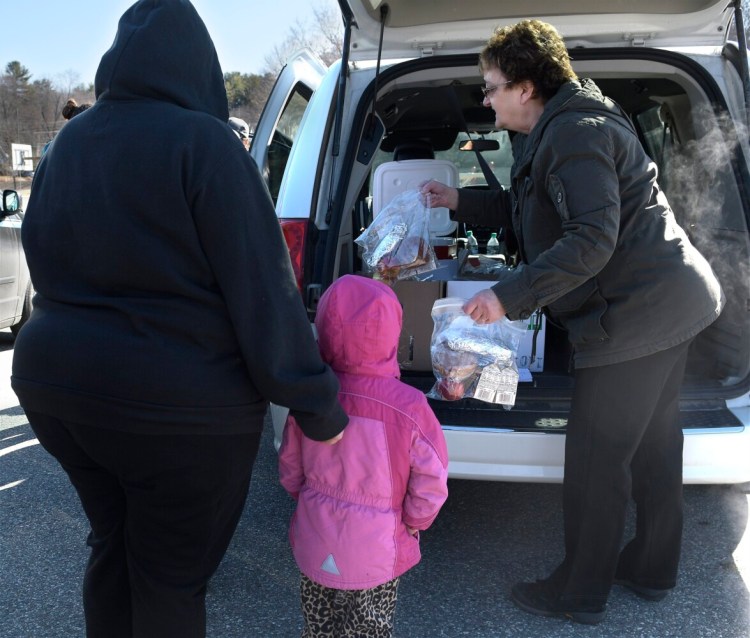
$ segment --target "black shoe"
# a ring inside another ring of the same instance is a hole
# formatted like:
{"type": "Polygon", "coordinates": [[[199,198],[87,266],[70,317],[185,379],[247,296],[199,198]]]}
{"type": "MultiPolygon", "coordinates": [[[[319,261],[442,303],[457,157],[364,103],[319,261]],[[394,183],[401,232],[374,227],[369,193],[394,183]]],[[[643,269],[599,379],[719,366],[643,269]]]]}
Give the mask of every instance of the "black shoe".
{"type": "Polygon", "coordinates": [[[603,605],[591,608],[573,609],[568,605],[563,604],[546,581],[537,581],[533,583],[519,583],[513,586],[511,592],[511,597],[516,606],[525,611],[539,616],[568,618],[576,622],[589,625],[599,624],[605,617],[606,612],[603,605]]]}
{"type": "Polygon", "coordinates": [[[622,578],[616,578],[614,582],[631,590],[638,596],[643,599],[654,602],[658,602],[664,599],[672,589],[667,589],[651,588],[640,585],[630,580],[622,578]]]}

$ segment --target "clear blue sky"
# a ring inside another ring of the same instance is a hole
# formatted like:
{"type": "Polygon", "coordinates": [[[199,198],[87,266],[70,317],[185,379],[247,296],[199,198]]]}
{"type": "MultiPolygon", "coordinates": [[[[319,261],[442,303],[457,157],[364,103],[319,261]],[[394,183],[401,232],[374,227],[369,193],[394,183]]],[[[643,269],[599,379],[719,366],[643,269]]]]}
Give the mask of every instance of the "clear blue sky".
{"type": "MultiPolygon", "coordinates": [[[[94,81],[95,72],[102,55],[112,44],[119,18],[136,0],[88,0],[68,2],[64,0],[0,0],[0,20],[3,24],[0,39],[0,70],[11,60],[17,60],[31,71],[32,80],[46,78],[55,81],[71,72],[77,74],[79,82],[87,84],[94,81]]],[[[285,40],[292,24],[298,19],[304,24],[310,20],[315,7],[338,7],[336,0],[191,0],[203,19],[214,41],[222,68],[226,72],[258,73],[264,70],[264,57],[285,40]]]]}

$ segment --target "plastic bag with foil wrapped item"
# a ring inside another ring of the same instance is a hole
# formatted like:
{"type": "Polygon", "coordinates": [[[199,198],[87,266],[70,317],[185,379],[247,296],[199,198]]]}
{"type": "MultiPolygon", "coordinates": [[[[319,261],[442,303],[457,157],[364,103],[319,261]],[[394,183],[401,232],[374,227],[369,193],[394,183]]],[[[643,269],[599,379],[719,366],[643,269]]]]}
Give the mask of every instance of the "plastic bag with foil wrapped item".
{"type": "Polygon", "coordinates": [[[432,368],[437,381],[427,395],[431,398],[450,401],[471,398],[502,405],[509,409],[515,402],[519,375],[515,359],[521,338],[525,331],[524,322],[511,322],[507,318],[488,324],[477,324],[461,309],[467,300],[452,297],[435,300],[431,314],[434,323],[431,345],[432,368]]]}
{"type": "Polygon", "coordinates": [[[354,242],[363,247],[362,259],[367,269],[389,284],[398,280],[411,279],[426,272],[436,269],[438,265],[434,250],[430,242],[430,209],[418,190],[407,190],[397,196],[377,214],[373,221],[354,242]]]}

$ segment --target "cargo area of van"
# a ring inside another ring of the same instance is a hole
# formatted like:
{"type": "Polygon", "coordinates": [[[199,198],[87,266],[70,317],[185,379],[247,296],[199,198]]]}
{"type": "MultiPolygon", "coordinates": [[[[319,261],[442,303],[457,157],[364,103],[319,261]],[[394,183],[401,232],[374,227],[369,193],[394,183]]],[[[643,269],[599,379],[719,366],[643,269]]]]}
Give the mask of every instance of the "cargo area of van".
{"type": "MultiPolygon", "coordinates": [[[[740,139],[719,113],[728,108],[712,80],[700,66],[686,66],[685,58],[664,51],[639,60],[630,48],[626,57],[613,50],[608,60],[601,52],[573,51],[574,65],[579,76],[593,78],[604,94],[618,102],[631,118],[649,155],[659,168],[659,183],[669,200],[677,219],[717,273],[728,300],[720,319],[697,338],[691,347],[682,400],[684,429],[741,426],[725,403],[748,378],[750,358],[748,315],[750,308],[750,244],[745,216],[748,194],[739,189],[745,164],[737,161],[740,139]]],[[[355,171],[364,168],[362,183],[349,186],[360,190],[349,216],[342,219],[337,274],[352,272],[367,273],[359,248],[353,241],[395,194],[431,178],[464,188],[492,188],[482,171],[475,151],[465,147],[469,139],[479,148],[501,185],[508,187],[512,159],[507,131],[493,131],[493,111],[482,106],[481,77],[475,66],[453,59],[450,66],[423,59],[401,65],[398,76],[382,73],[369,134],[366,126],[358,148],[355,171]],[[361,154],[375,138],[377,145],[371,162],[364,163],[361,154]]],[[[536,347],[532,361],[530,336],[518,362],[530,372],[519,384],[515,405],[510,411],[476,399],[430,402],[443,426],[520,430],[530,432],[564,432],[572,389],[572,351],[565,332],[546,318],[539,330],[529,321],[530,335],[536,333],[536,347]]],[[[431,308],[436,299],[455,296],[469,298],[479,287],[492,286],[491,276],[472,277],[462,250],[469,230],[477,238],[481,256],[493,231],[500,235],[507,264],[514,264],[512,237],[504,236],[504,229],[468,226],[450,221],[446,210],[435,209],[434,247],[441,259],[437,270],[410,281],[397,281],[394,287],[404,308],[404,328],[399,356],[404,381],[428,393],[435,380],[430,360],[431,308]]]]}

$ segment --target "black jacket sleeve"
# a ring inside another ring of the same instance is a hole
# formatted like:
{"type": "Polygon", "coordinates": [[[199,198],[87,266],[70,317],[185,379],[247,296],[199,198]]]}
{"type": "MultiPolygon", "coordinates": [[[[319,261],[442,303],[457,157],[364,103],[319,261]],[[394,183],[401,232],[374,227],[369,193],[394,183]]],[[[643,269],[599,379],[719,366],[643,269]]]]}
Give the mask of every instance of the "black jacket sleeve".
{"type": "Polygon", "coordinates": [[[276,404],[288,407],[307,437],[317,440],[325,440],[337,435],[349,420],[337,400],[338,382],[333,372],[322,360],[293,273],[288,251],[270,196],[255,163],[238,144],[238,150],[213,170],[202,187],[194,207],[196,223],[203,247],[226,303],[244,361],[253,383],[264,398],[276,404]]]}
{"type": "Polygon", "coordinates": [[[473,225],[511,228],[512,224],[511,215],[511,203],[510,192],[506,190],[480,190],[463,188],[458,190],[459,201],[457,210],[452,212],[451,218],[460,221],[473,225]]]}

